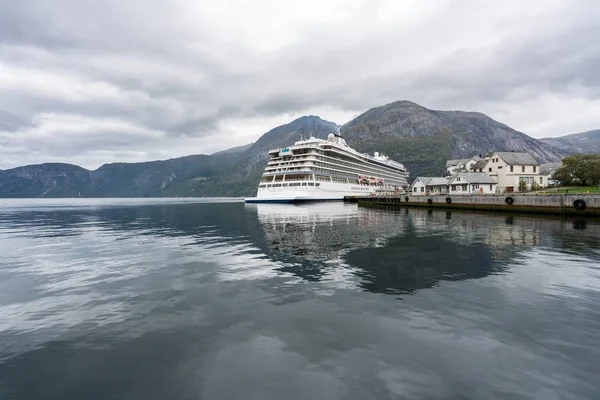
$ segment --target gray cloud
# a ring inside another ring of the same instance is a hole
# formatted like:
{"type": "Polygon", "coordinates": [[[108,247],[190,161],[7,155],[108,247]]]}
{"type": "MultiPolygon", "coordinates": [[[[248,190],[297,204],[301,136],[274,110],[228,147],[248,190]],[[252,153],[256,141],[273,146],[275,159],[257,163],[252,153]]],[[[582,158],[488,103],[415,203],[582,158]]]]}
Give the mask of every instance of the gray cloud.
{"type": "Polygon", "coordinates": [[[514,0],[492,5],[474,0],[447,2],[333,0],[283,4],[273,0],[248,3],[232,1],[221,2],[137,0],[124,1],[36,0],[21,2],[0,0],[0,162],[0,168],[45,161],[71,161],[92,168],[109,161],[137,161],[213,151],[249,142],[276,125],[309,112],[341,124],[368,108],[405,98],[430,108],[478,110],[536,137],[561,135],[600,127],[600,87],[600,7],[593,0],[533,0],[526,5],[514,0]]]}

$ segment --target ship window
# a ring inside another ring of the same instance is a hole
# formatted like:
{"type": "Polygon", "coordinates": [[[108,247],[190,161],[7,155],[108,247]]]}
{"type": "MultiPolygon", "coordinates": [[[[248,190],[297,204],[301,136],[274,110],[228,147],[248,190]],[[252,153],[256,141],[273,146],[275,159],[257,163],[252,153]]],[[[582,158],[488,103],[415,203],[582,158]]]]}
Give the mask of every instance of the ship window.
{"type": "Polygon", "coordinates": [[[315,186],[320,186],[320,183],[315,183],[315,186]]]}
{"type": "Polygon", "coordinates": [[[312,182],[309,182],[308,185],[309,186],[313,186],[316,185],[312,182]]]}
{"type": "Polygon", "coordinates": [[[273,184],[272,187],[280,187],[283,185],[281,184],[273,184]]]}
{"type": "Polygon", "coordinates": [[[302,186],[307,186],[307,183],[302,183],[302,186]]]}
{"type": "Polygon", "coordinates": [[[525,166],[522,166],[522,172],[525,172],[525,166]]]}
{"type": "Polygon", "coordinates": [[[514,172],[514,166],[511,165],[510,168],[510,172],[514,172]]]}

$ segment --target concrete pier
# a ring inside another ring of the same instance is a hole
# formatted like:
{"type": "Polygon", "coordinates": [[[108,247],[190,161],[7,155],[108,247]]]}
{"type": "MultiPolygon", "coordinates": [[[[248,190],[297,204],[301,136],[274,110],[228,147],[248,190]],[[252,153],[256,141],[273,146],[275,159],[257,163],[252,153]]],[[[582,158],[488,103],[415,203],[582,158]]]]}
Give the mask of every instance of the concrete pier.
{"type": "Polygon", "coordinates": [[[424,207],[444,209],[453,209],[532,213],[564,215],[593,216],[600,217],[600,195],[583,195],[577,194],[555,195],[526,195],[508,194],[506,195],[472,196],[458,195],[414,196],[383,196],[361,197],[348,197],[347,201],[357,202],[362,206],[376,206],[380,205],[410,207],[424,207]]]}

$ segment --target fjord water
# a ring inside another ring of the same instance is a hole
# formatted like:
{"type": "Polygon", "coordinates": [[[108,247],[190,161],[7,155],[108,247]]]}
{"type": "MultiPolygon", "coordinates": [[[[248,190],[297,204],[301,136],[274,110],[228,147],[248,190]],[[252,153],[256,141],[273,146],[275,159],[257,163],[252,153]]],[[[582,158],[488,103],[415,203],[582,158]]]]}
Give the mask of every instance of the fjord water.
{"type": "Polygon", "coordinates": [[[360,208],[351,204],[277,205],[247,205],[238,201],[196,200],[4,200],[0,204],[0,398],[29,399],[404,399],[595,399],[600,398],[600,226],[597,220],[539,218],[408,209],[390,210],[360,208]]]}

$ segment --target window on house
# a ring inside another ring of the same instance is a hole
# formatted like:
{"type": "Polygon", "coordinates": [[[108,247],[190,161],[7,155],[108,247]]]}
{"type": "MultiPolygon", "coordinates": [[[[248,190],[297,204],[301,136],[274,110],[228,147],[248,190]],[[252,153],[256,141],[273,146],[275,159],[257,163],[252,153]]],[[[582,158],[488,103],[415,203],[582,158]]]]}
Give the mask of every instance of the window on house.
{"type": "Polygon", "coordinates": [[[418,188],[416,186],[414,189],[415,194],[416,193],[418,188]]]}
{"type": "Polygon", "coordinates": [[[489,185],[489,190],[492,191],[493,190],[493,186],[491,185],[489,185]]]}
{"type": "Polygon", "coordinates": [[[539,184],[542,185],[543,183],[543,177],[539,177],[539,184]]]}
{"type": "Polygon", "coordinates": [[[456,177],[458,178],[455,180],[460,181],[460,177],[456,177]]]}
{"type": "Polygon", "coordinates": [[[525,166],[522,166],[522,172],[525,172],[525,166]]]}
{"type": "Polygon", "coordinates": [[[533,171],[535,174],[536,170],[536,166],[533,166],[533,171]]]}
{"type": "Polygon", "coordinates": [[[490,172],[492,172],[492,168],[490,166],[489,171],[490,172]]]}
{"type": "Polygon", "coordinates": [[[511,164],[510,168],[510,172],[514,172],[514,168],[511,164]]]}
{"type": "Polygon", "coordinates": [[[421,192],[424,192],[424,187],[421,187],[421,192]]]}
{"type": "Polygon", "coordinates": [[[502,166],[498,166],[498,169],[502,169],[503,167],[502,166]]]}

